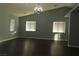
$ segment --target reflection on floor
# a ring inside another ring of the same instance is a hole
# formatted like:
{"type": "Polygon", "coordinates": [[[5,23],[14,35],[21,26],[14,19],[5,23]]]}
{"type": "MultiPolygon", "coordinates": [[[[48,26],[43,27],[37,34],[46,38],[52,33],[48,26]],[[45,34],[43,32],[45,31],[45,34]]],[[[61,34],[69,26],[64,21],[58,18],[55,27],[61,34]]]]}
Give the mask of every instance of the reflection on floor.
{"type": "Polygon", "coordinates": [[[67,42],[60,41],[62,42],[58,41],[49,40],[35,39],[27,39],[19,38],[21,39],[17,38],[19,39],[14,39],[6,42],[0,43],[0,55],[3,56],[73,56],[71,55],[77,56],[75,55],[79,56],[79,48],[75,48],[71,47],[73,48],[67,46],[67,42]]]}

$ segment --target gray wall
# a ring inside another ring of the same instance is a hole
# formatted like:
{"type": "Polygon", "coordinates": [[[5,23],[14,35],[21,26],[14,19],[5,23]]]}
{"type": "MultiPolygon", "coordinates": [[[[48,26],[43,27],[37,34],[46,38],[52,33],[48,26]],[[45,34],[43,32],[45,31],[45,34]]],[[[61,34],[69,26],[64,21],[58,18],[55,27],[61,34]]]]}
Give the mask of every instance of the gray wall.
{"type": "Polygon", "coordinates": [[[14,38],[15,36],[16,38],[18,34],[17,33],[15,34],[11,34],[14,32],[10,32],[10,21],[11,19],[15,19],[15,23],[16,21],[15,26],[15,30],[18,31],[18,17],[15,16],[11,14],[6,12],[7,11],[0,10],[0,41],[3,41],[14,38]]]}
{"type": "Polygon", "coordinates": [[[52,25],[53,21],[65,21],[66,23],[66,32],[67,33],[63,34],[63,36],[62,40],[67,40],[68,36],[67,38],[68,34],[68,26],[67,28],[68,24],[68,20],[69,22],[68,18],[64,18],[65,14],[70,10],[70,8],[62,7],[64,8],[60,8],[56,9],[43,12],[39,14],[34,14],[26,16],[19,17],[19,37],[22,38],[39,38],[37,39],[42,38],[44,38],[49,39],[47,38],[52,38],[53,41],[53,37],[54,33],[52,33],[52,25]],[[37,24],[36,22],[36,30],[38,31],[34,32],[26,32],[25,29],[25,24],[27,20],[36,20],[37,24]]]}
{"type": "Polygon", "coordinates": [[[78,47],[79,47],[79,7],[77,8],[71,13],[70,20],[70,33],[69,42],[69,46],[78,47]]]}

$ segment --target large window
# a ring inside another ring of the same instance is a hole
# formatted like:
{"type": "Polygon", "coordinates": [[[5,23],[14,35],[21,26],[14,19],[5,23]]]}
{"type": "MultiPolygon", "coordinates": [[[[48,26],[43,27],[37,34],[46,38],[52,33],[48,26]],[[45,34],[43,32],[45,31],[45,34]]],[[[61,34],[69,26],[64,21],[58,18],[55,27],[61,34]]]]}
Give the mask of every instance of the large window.
{"type": "Polygon", "coordinates": [[[36,31],[36,21],[26,21],[26,31],[36,31]]]}
{"type": "Polygon", "coordinates": [[[11,19],[10,22],[10,31],[14,31],[15,24],[15,20],[13,19],[11,19]]]}
{"type": "Polygon", "coordinates": [[[60,33],[64,33],[65,31],[65,22],[53,22],[53,32],[60,33]]]}

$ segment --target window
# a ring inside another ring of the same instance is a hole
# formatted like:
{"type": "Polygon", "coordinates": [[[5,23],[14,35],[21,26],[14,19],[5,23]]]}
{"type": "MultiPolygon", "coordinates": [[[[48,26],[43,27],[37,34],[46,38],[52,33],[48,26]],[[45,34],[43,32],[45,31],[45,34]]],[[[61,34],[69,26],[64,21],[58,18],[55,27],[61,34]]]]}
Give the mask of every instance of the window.
{"type": "Polygon", "coordinates": [[[62,33],[66,32],[65,31],[65,22],[53,22],[53,32],[62,33]]]}
{"type": "Polygon", "coordinates": [[[26,21],[26,31],[36,31],[36,21],[26,21]]]}
{"type": "Polygon", "coordinates": [[[10,22],[10,31],[14,31],[15,24],[15,20],[13,19],[11,19],[10,22]]]}

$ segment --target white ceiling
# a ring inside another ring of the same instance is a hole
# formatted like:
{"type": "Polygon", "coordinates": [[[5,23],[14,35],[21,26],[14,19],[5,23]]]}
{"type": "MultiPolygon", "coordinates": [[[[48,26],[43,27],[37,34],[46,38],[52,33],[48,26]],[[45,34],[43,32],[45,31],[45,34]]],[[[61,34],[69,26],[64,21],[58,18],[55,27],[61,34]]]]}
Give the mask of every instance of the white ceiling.
{"type": "MultiPolygon", "coordinates": [[[[34,3],[3,3],[1,4],[0,2],[0,9],[2,9],[17,16],[21,16],[28,15],[34,13],[34,12],[33,8],[38,4],[34,3]]],[[[64,7],[72,7],[76,4],[72,3],[41,3],[39,4],[43,7],[44,11],[45,11],[57,8],[64,7]]]]}

